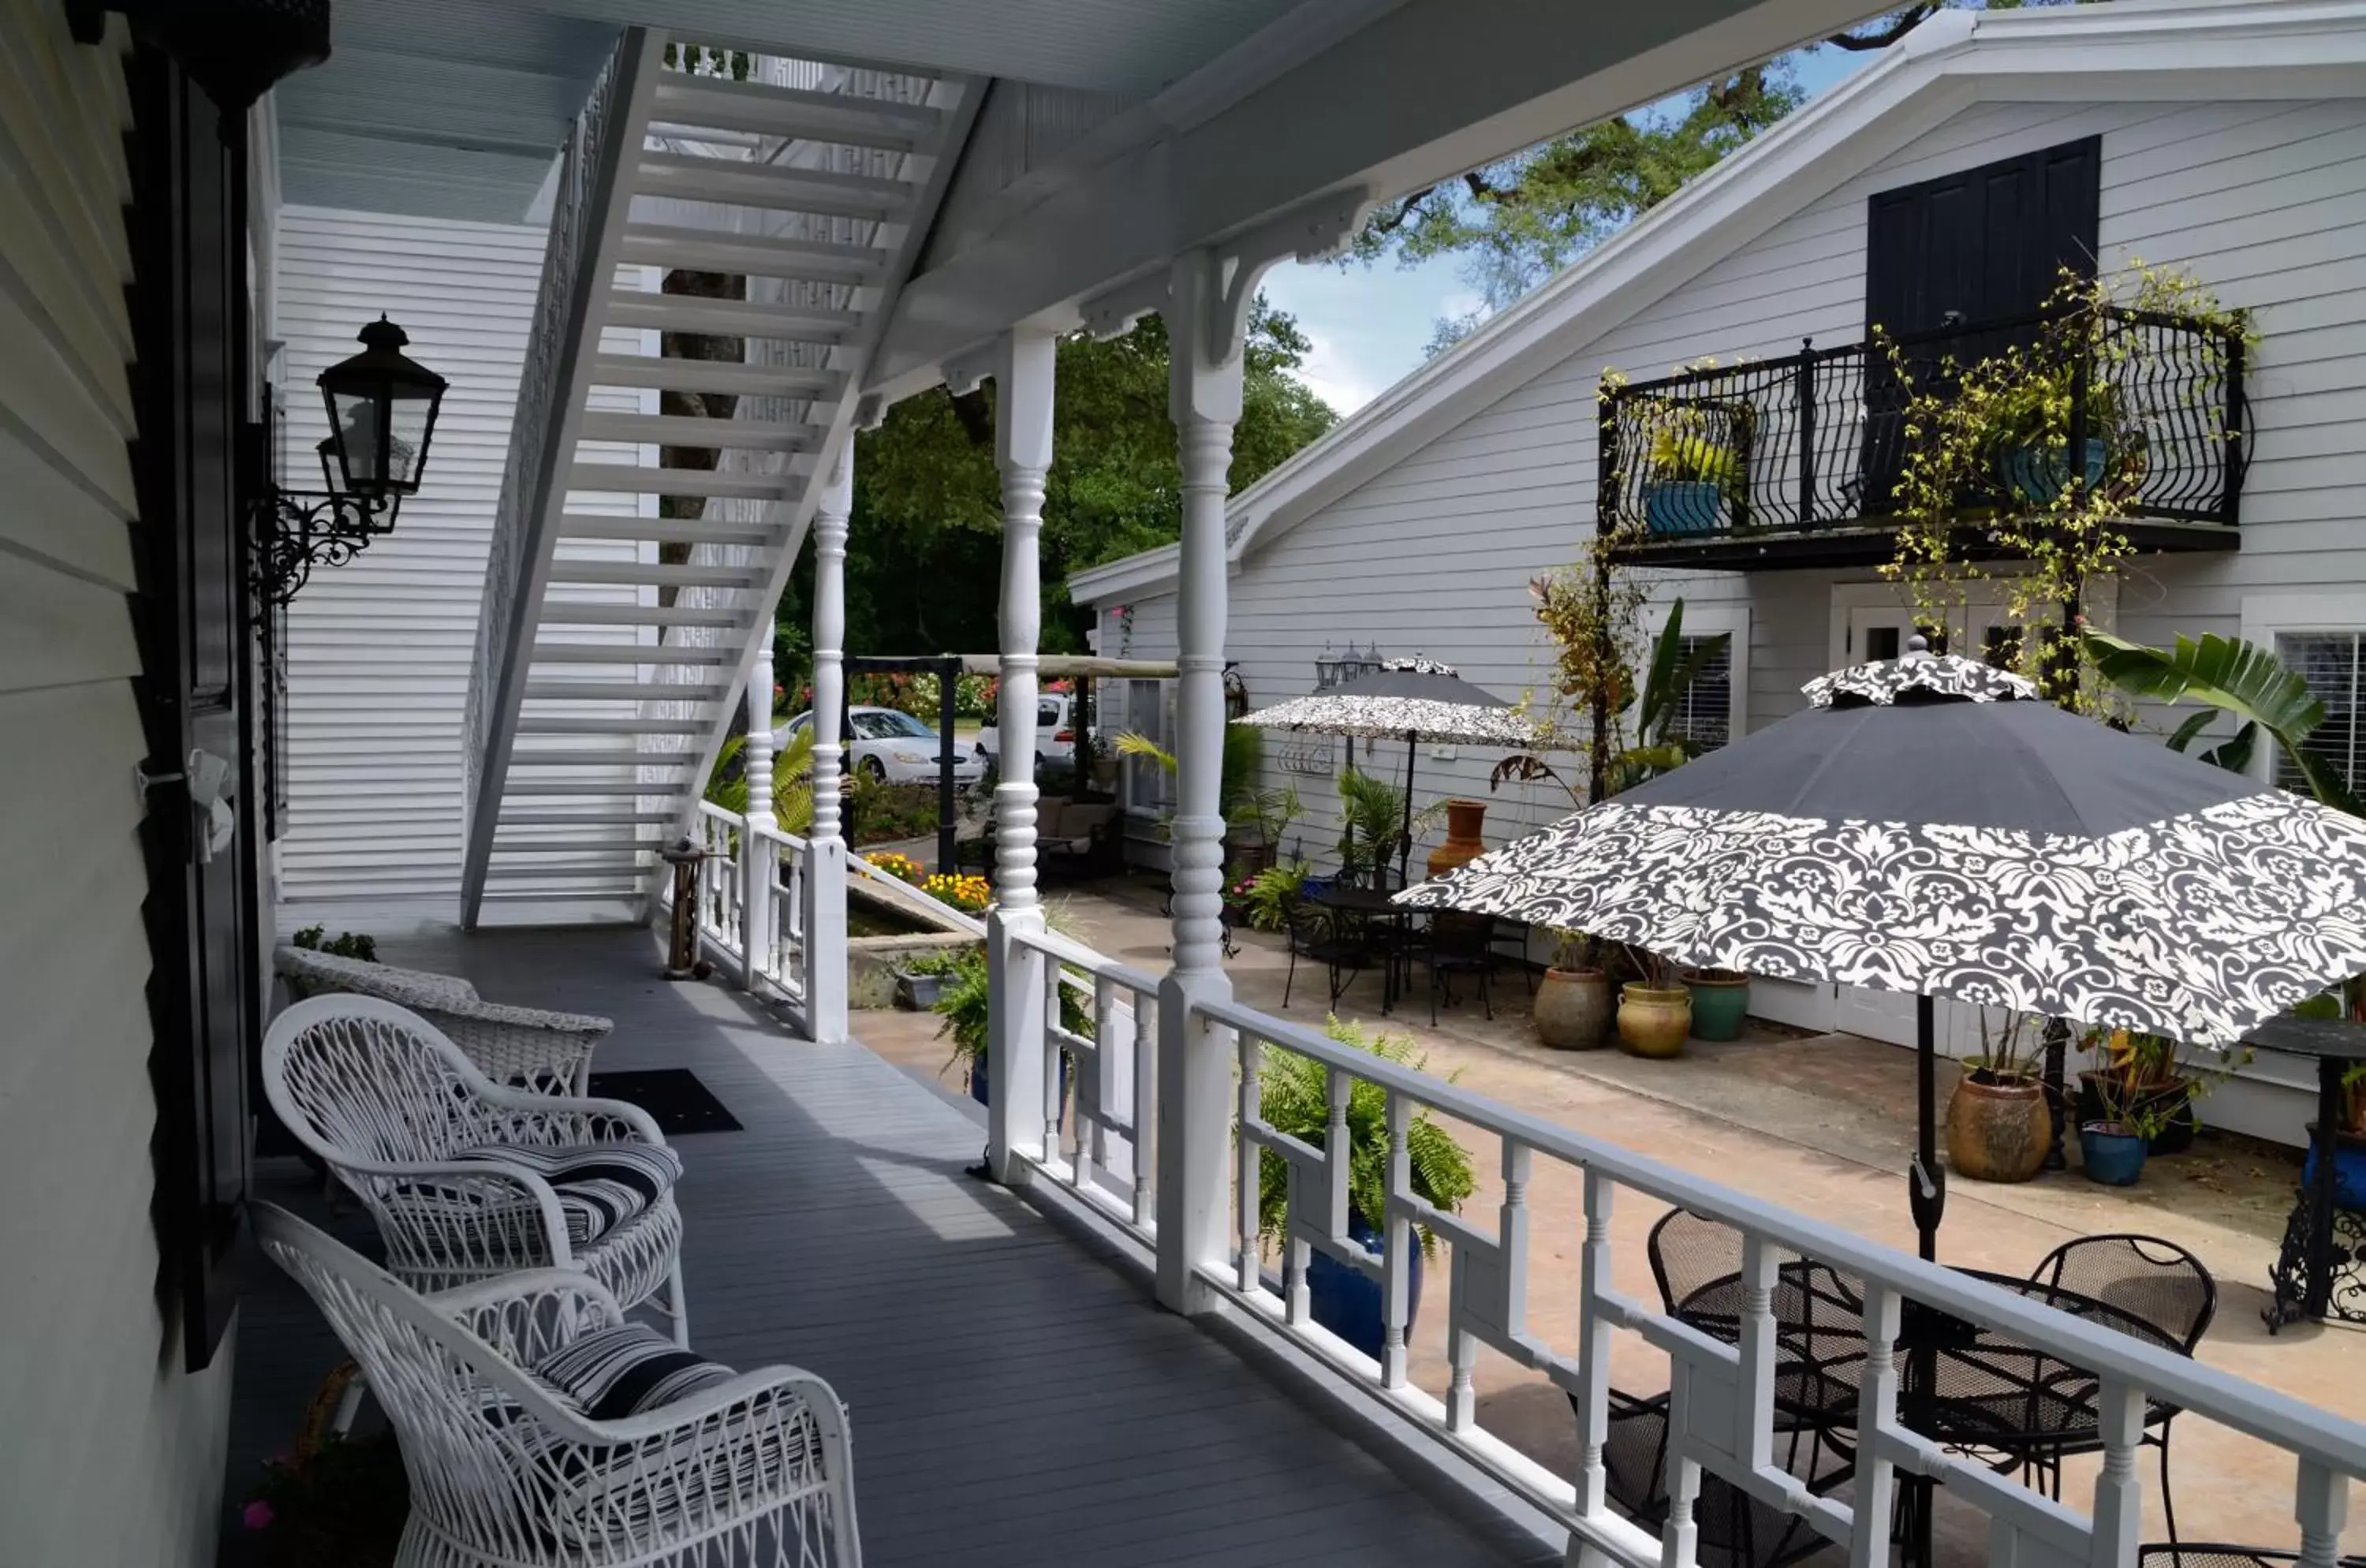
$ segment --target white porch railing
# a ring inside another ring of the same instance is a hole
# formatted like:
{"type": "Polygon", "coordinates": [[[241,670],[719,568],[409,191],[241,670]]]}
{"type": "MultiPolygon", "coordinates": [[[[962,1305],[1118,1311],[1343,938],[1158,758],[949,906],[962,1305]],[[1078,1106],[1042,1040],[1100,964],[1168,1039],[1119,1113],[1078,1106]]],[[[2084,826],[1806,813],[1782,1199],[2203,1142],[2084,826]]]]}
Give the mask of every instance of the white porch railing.
{"type": "Polygon", "coordinates": [[[1570,1129],[1229,1000],[1191,1003],[1185,1021],[1236,1056],[1236,1106],[1224,1126],[1182,1128],[1158,1104],[1153,1022],[1159,981],[1055,934],[1009,928],[1007,941],[1049,972],[1041,1042],[1045,1105],[1042,1143],[1017,1142],[1019,1163],[1079,1193],[1138,1236],[1163,1247],[1151,1217],[1152,1140],[1190,1136],[1231,1145],[1234,1174],[1228,1258],[1191,1260],[1197,1276],[1229,1300],[1256,1314],[1569,1526],[1575,1561],[1680,1568],[1694,1562],[1693,1500],[1709,1472],[1845,1548],[1853,1568],[1891,1562],[1893,1506],[1901,1477],[1926,1477],[1989,1518],[1989,1563],[2130,1568],[2140,1542],[2143,1487],[2135,1460],[2149,1401],[2227,1427],[2293,1456],[2301,1568],[2335,1568],[2351,1477],[2366,1477],[2366,1426],[1570,1129]],[[1909,1299],[2000,1333],[2098,1378],[2101,1462],[2088,1513],[2055,1500],[1910,1429],[1900,1418],[1901,1321],[1909,1299]],[[1780,1269],[1802,1258],[1827,1265],[1862,1293],[1863,1346],[1853,1485],[1848,1499],[1819,1495],[1781,1465],[1774,1393],[1783,1348],[1772,1303],[1780,1269]],[[1613,1287],[1610,1262],[1614,1209],[1620,1190],[1724,1223],[1741,1236],[1741,1334],[1730,1345],[1613,1287]],[[1670,1516],[1663,1539],[1611,1508],[1602,1454],[1608,1435],[1611,1336],[1631,1332],[1669,1358],[1670,1516]],[[1483,1426],[1472,1375],[1482,1346],[1542,1375],[1574,1398],[1582,1459],[1575,1482],[1538,1463],[1483,1426]],[[1446,1213],[1415,1195],[1406,1139],[1415,1114],[1425,1111],[1499,1144],[1504,1198],[1493,1216],[1446,1213]],[[1347,1110],[1358,1079],[1383,1090],[1391,1146],[1379,1257],[1349,1238],[1347,1110]],[[1381,1282],[1384,1352],[1374,1361],[1311,1321],[1305,1269],[1316,1250],[1381,1282]],[[1452,1273],[1445,1307],[1449,1382],[1442,1399],[1410,1382],[1407,1330],[1416,1225],[1431,1230],[1452,1273]],[[1323,1148],[1279,1132],[1259,1115],[1259,1066],[1268,1049],[1295,1051],[1326,1068],[1331,1121],[1323,1148]],[[1528,1316],[1530,1235],[1582,1237],[1578,1332],[1566,1345],[1547,1340],[1528,1316]],[[1268,1288],[1257,1234],[1261,1152],[1271,1150],[1290,1173],[1280,1294],[1268,1288]],[[1580,1178],[1567,1213],[1534,1213],[1538,1161],[1561,1165],[1580,1178]],[[1096,1025],[1090,1038],[1061,1023],[1060,992],[1087,1002],[1096,1025]],[[1076,1074],[1063,1123],[1062,1055],[1076,1074]]]}
{"type": "Polygon", "coordinates": [[[746,979],[751,989],[767,981],[792,1003],[802,1007],[807,998],[806,870],[810,850],[805,839],[759,822],[751,831],[752,862],[746,870],[742,885],[756,890],[760,905],[746,933],[751,961],[746,979]]]}
{"type": "Polygon", "coordinates": [[[702,800],[694,818],[697,843],[704,852],[697,880],[697,927],[702,940],[744,976],[748,971],[743,927],[744,888],[746,885],[741,858],[748,833],[744,818],[702,800]]]}

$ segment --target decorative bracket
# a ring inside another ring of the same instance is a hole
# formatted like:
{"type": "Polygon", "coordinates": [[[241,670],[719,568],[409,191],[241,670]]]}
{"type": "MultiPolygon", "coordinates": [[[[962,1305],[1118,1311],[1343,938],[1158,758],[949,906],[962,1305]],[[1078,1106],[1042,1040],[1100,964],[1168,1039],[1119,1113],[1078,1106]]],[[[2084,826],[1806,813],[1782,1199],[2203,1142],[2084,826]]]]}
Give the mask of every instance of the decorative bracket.
{"type": "Polygon", "coordinates": [[[944,384],[949,394],[958,397],[974,393],[986,380],[995,377],[1002,361],[1002,341],[1000,335],[980,347],[945,361],[942,367],[944,384]]]}
{"type": "Polygon", "coordinates": [[[1331,259],[1346,248],[1373,203],[1369,192],[1359,186],[1313,198],[1213,248],[1222,287],[1221,308],[1210,313],[1208,349],[1215,363],[1226,363],[1243,350],[1256,285],[1272,265],[1286,258],[1308,263],[1331,259]]]}
{"type": "Polygon", "coordinates": [[[1121,285],[1085,302],[1081,308],[1086,333],[1098,341],[1107,341],[1129,333],[1144,316],[1163,311],[1170,299],[1170,267],[1164,267],[1121,285]]]}
{"type": "Polygon", "coordinates": [[[281,491],[274,490],[255,498],[250,508],[253,535],[252,587],[259,603],[265,606],[288,604],[306,583],[312,567],[345,565],[376,537],[392,531],[400,498],[281,491]]]}

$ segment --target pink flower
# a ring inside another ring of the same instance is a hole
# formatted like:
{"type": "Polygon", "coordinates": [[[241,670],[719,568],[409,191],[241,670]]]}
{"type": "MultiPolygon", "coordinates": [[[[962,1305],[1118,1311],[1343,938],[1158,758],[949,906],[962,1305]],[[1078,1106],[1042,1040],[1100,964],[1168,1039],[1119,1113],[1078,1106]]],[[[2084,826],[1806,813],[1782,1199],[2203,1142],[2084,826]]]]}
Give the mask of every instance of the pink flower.
{"type": "Polygon", "coordinates": [[[276,1517],[275,1512],[267,1501],[257,1499],[247,1503],[242,1510],[242,1518],[245,1529],[254,1531],[263,1530],[270,1527],[276,1517]]]}

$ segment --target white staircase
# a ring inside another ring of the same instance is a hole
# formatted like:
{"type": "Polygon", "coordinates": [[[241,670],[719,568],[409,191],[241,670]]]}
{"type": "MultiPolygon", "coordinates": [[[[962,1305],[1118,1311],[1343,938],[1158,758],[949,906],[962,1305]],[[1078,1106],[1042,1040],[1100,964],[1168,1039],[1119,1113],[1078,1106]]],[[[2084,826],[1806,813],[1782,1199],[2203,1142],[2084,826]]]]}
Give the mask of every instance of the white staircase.
{"type": "Polygon", "coordinates": [[[660,844],[685,829],[812,514],[819,458],[847,438],[865,357],[919,245],[977,104],[975,80],[715,49],[636,28],[624,35],[565,150],[489,569],[467,717],[470,812],[461,906],[464,921],[640,917],[660,844]],[[716,299],[711,278],[666,291],[684,273],[741,279],[716,299]]]}

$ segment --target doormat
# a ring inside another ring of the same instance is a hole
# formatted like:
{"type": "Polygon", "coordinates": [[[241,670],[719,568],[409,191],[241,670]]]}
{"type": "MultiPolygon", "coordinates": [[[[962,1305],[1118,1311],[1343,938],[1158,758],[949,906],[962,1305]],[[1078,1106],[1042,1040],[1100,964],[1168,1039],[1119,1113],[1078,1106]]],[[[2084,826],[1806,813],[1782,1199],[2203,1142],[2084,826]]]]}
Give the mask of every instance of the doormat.
{"type": "Polygon", "coordinates": [[[684,1134],[738,1131],[743,1126],[689,1069],[665,1069],[593,1073],[589,1080],[591,1096],[625,1100],[648,1111],[668,1137],[684,1134]]]}

